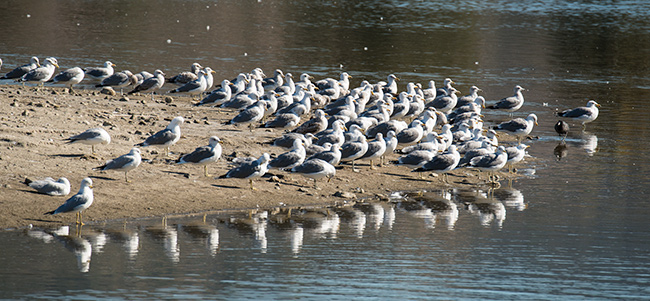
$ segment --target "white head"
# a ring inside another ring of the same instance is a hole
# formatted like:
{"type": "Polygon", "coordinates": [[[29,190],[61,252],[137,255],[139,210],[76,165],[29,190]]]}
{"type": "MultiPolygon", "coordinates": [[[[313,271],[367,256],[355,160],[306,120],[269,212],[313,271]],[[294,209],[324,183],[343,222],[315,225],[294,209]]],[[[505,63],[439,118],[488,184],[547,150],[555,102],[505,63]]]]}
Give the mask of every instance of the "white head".
{"type": "Polygon", "coordinates": [[[81,186],[82,188],[87,187],[92,188],[93,183],[91,179],[89,178],[84,178],[81,183],[81,186]]]}

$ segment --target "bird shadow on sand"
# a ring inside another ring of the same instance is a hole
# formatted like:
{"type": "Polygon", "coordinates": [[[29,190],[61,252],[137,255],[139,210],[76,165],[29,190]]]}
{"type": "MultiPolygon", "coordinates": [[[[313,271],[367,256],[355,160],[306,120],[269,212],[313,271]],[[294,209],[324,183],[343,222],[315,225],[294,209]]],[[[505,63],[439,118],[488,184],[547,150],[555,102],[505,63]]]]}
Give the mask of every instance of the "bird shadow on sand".
{"type": "Polygon", "coordinates": [[[224,185],[212,184],[213,187],[221,188],[232,189],[244,189],[243,187],[233,186],[228,185],[224,185]]]}

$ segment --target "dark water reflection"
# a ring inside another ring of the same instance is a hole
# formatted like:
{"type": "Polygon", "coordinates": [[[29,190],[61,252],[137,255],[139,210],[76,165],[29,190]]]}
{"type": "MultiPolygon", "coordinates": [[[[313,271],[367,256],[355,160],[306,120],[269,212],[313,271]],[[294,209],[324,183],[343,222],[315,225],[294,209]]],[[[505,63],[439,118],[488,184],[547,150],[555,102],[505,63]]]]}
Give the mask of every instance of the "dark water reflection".
{"type": "MultiPolygon", "coordinates": [[[[120,69],[135,71],[161,69],[170,74],[184,70],[196,61],[217,71],[215,82],[260,67],[269,72],[277,68],[297,74],[307,71],[318,79],[347,71],[354,77],[353,86],[364,80],[374,82],[394,73],[402,79],[400,84],[452,78],[464,93],[472,84],[481,87],[488,101],[510,95],[514,84],[528,88],[520,115],[535,112],[541,124],[533,130],[529,159],[519,170],[527,176],[492,192],[439,191],[440,187],[431,187],[430,192],[384,203],[347,208],[250,218],[246,216],[174,219],[123,225],[92,225],[79,234],[73,229],[44,230],[14,231],[0,233],[0,298],[160,298],[287,299],[292,298],[479,299],[643,299],[649,297],[650,243],[649,213],[650,142],[649,76],[650,26],[648,1],[318,1],[192,1],[170,0],[120,1],[0,1],[0,53],[4,63],[2,73],[34,56],[56,56],[62,68],[98,66],[109,58],[120,69]],[[563,146],[553,129],[555,111],[583,105],[591,98],[603,105],[598,119],[581,132],[575,123],[563,146]]],[[[487,113],[484,120],[490,125],[508,118],[506,114],[487,113]]]]}

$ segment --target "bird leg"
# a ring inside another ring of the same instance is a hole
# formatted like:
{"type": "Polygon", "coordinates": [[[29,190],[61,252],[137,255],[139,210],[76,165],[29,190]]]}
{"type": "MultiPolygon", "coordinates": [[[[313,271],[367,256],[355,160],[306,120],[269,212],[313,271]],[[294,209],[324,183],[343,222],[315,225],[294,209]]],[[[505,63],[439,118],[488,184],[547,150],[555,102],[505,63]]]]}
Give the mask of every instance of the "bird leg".
{"type": "Polygon", "coordinates": [[[209,173],[208,175],[207,169],[207,165],[204,165],[204,173],[205,177],[209,177],[210,175],[209,173]]]}
{"type": "Polygon", "coordinates": [[[256,190],[253,186],[253,180],[251,179],[249,179],[250,186],[251,190],[256,190]]]}
{"type": "Polygon", "coordinates": [[[376,168],[373,164],[373,160],[370,160],[370,168],[371,170],[375,170],[376,168]]]}

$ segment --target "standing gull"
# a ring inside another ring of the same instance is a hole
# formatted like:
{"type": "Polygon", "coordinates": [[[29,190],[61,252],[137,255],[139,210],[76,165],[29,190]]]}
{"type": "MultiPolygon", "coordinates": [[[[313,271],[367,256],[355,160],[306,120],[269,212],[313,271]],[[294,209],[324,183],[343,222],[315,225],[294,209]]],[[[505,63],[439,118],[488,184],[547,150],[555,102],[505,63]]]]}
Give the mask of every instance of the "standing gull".
{"type": "Polygon", "coordinates": [[[294,132],[304,134],[309,133],[316,134],[326,129],[328,124],[328,119],[327,121],[326,115],[324,111],[319,109],[314,112],[314,117],[311,119],[305,122],[293,131],[294,132]]]}
{"type": "Polygon", "coordinates": [[[232,91],[230,85],[230,81],[226,79],[221,82],[221,88],[214,90],[209,94],[203,98],[200,102],[195,104],[195,106],[208,105],[212,105],[217,106],[222,104],[230,100],[232,96],[232,91]]]}
{"type": "Polygon", "coordinates": [[[209,144],[206,146],[202,146],[195,149],[194,151],[179,158],[176,164],[192,163],[190,164],[203,165],[204,167],[204,174],[206,177],[210,176],[207,171],[207,164],[212,163],[218,161],[222,153],[221,141],[217,136],[213,136],[209,138],[209,144]]]}
{"type": "Polygon", "coordinates": [[[356,172],[355,165],[355,161],[363,156],[367,152],[368,148],[368,144],[365,136],[360,136],[358,140],[348,142],[344,143],[341,147],[341,161],[346,162],[351,160],[352,166],[352,170],[356,172]]]}
{"type": "Polygon", "coordinates": [[[304,144],[301,139],[295,139],[293,145],[290,151],[283,153],[276,158],[270,161],[269,168],[274,168],[282,170],[289,170],[296,166],[301,164],[304,162],[306,155],[304,144]]]}
{"type": "Polygon", "coordinates": [[[73,93],[73,86],[81,82],[84,78],[85,74],[83,70],[79,67],[75,67],[63,71],[58,74],[48,81],[54,84],[60,83],[65,85],[69,88],[69,93],[73,93]]]}
{"type": "Polygon", "coordinates": [[[259,122],[264,116],[265,108],[265,103],[261,101],[257,101],[255,104],[245,109],[238,114],[229,121],[229,124],[235,124],[233,125],[244,124],[249,124],[251,132],[255,123],[259,122]]]}
{"type": "Polygon", "coordinates": [[[112,68],[116,66],[116,65],[109,61],[104,62],[104,67],[89,67],[85,69],[84,70],[86,74],[87,75],[91,78],[100,81],[110,76],[114,73],[114,69],[112,68]]]}
{"type": "Polygon", "coordinates": [[[449,183],[447,173],[452,170],[456,168],[460,160],[460,154],[458,153],[455,145],[451,145],[445,153],[439,154],[435,156],[431,159],[423,164],[421,167],[414,170],[413,171],[417,172],[430,171],[443,174],[443,180],[445,183],[449,183]]]}
{"type": "Polygon", "coordinates": [[[137,146],[155,146],[164,147],[166,151],[166,157],[169,153],[169,147],[175,144],[180,139],[181,135],[180,125],[184,122],[184,117],[178,116],[171,120],[170,124],[164,129],[154,134],[149,137],[143,142],[136,145],[137,146]]]}
{"type": "Polygon", "coordinates": [[[141,161],[141,151],[137,148],[133,147],[129,153],[108,161],[107,163],[101,166],[95,168],[95,169],[104,171],[108,170],[125,171],[125,181],[129,182],[127,172],[136,168],[140,165],[141,161]]]}
{"type": "Polygon", "coordinates": [[[39,59],[36,57],[31,57],[30,62],[29,64],[26,64],[16,68],[6,74],[2,77],[0,79],[19,79],[31,70],[35,69],[40,66],[39,59]]]}
{"type": "Polygon", "coordinates": [[[500,124],[494,127],[494,130],[498,131],[502,131],[517,137],[518,142],[521,142],[522,138],[527,136],[532,130],[535,124],[537,126],[537,116],[531,113],[525,119],[521,118],[516,118],[506,122],[500,124]]]}
{"type": "Polygon", "coordinates": [[[48,57],[45,61],[42,66],[36,68],[31,70],[21,77],[18,81],[23,82],[34,82],[41,85],[51,79],[55,72],[56,68],[60,67],[56,59],[52,57],[48,57]]]}
{"type": "MultiPolygon", "coordinates": [[[[190,95],[192,98],[196,95],[202,94],[207,88],[208,83],[207,82],[207,72],[200,69],[198,78],[192,81],[187,83],[182,86],[172,90],[168,93],[182,93],[190,95]]],[[[212,69],[210,72],[214,72],[212,69]]]]}
{"type": "Polygon", "coordinates": [[[573,119],[582,123],[583,131],[586,127],[586,123],[592,122],[598,117],[599,111],[598,107],[601,107],[596,101],[590,100],[585,107],[580,107],[563,111],[556,114],[560,117],[563,117],[573,119]]]}
{"type": "Polygon", "coordinates": [[[518,145],[505,148],[505,150],[507,154],[507,163],[509,168],[508,169],[510,173],[513,173],[513,165],[521,161],[522,161],[526,154],[526,150],[529,146],[525,144],[520,144],[518,145]]]}
{"type": "Polygon", "coordinates": [[[165,82],[164,75],[165,75],[162,71],[157,69],[154,73],[154,76],[145,80],[139,85],[135,87],[132,91],[128,92],[128,94],[131,94],[139,92],[142,93],[146,93],[151,92],[151,97],[153,101],[154,97],[153,97],[155,90],[159,89],[163,86],[165,82]]]}
{"type": "Polygon", "coordinates": [[[183,85],[193,81],[199,78],[199,71],[204,68],[200,65],[201,64],[195,62],[191,66],[191,71],[188,71],[182,72],[172,77],[173,78],[166,79],[166,82],[175,84],[179,85],[183,85]]]}
{"type": "Polygon", "coordinates": [[[81,183],[81,187],[77,194],[68,199],[65,203],[60,206],[56,210],[50,211],[45,213],[45,215],[52,215],[62,213],[72,212],[76,212],[76,223],[81,225],[85,225],[82,221],[82,211],[88,208],[92,205],[94,197],[92,187],[92,180],[89,178],[84,178],[81,183]]]}
{"type": "Polygon", "coordinates": [[[297,173],[301,174],[306,177],[314,179],[314,188],[317,188],[316,183],[317,179],[328,178],[328,183],[335,174],[336,174],[336,170],[333,165],[323,160],[316,158],[305,161],[304,163],[303,163],[292,168],[291,171],[297,173]]]}
{"type": "Polygon", "coordinates": [[[524,101],[524,97],[521,92],[527,90],[517,84],[514,89],[514,95],[500,99],[496,103],[486,108],[490,109],[494,109],[503,110],[511,113],[518,110],[523,105],[524,101]]]}
{"type": "Polygon", "coordinates": [[[496,152],[489,154],[472,158],[470,162],[470,166],[478,169],[482,171],[487,171],[489,175],[487,180],[492,183],[496,182],[495,172],[503,168],[506,164],[508,160],[508,154],[503,146],[499,146],[496,152]]]}
{"type": "Polygon", "coordinates": [[[320,159],[334,166],[339,164],[341,159],[341,146],[338,144],[334,144],[330,146],[329,150],[313,154],[311,157],[307,158],[307,160],[316,159],[320,159]]]}
{"type": "Polygon", "coordinates": [[[134,76],[132,72],[128,70],[126,70],[119,72],[115,73],[103,79],[100,84],[95,85],[95,87],[109,87],[107,86],[119,88],[121,89],[120,94],[124,94],[123,93],[122,89],[130,85],[136,81],[133,78],[134,76]]]}
{"type": "Polygon", "coordinates": [[[375,166],[373,164],[373,160],[376,159],[381,158],[384,154],[386,150],[386,141],[385,141],[382,133],[378,133],[375,137],[375,140],[368,142],[367,150],[363,156],[358,159],[369,160],[370,162],[370,169],[375,169],[375,166]]]}
{"type": "Polygon", "coordinates": [[[251,190],[256,190],[253,186],[253,179],[261,177],[268,171],[268,164],[270,160],[268,153],[265,153],[256,160],[251,162],[245,163],[228,171],[225,175],[224,175],[219,178],[234,178],[249,179],[250,186],[251,190]]]}
{"type": "Polygon", "coordinates": [[[102,128],[93,128],[85,131],[77,135],[67,138],[67,143],[80,143],[88,145],[91,145],[92,154],[95,154],[94,146],[98,144],[103,144],[107,145],[111,142],[111,138],[107,131],[102,128]]]}
{"type": "Polygon", "coordinates": [[[62,177],[55,181],[53,178],[47,177],[46,179],[33,181],[29,179],[25,179],[24,183],[34,189],[39,193],[55,196],[64,196],[70,194],[70,183],[68,179],[64,177],[62,177]]]}

